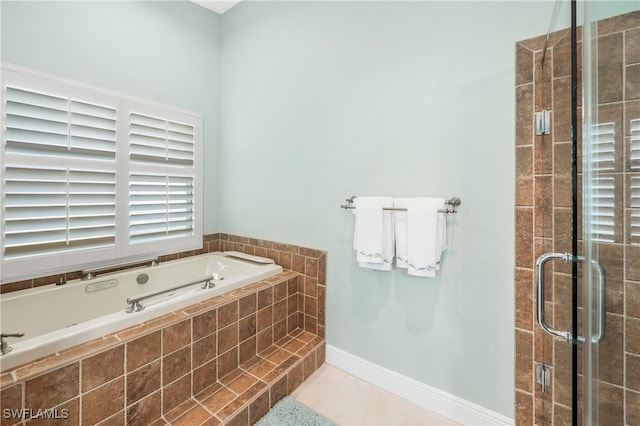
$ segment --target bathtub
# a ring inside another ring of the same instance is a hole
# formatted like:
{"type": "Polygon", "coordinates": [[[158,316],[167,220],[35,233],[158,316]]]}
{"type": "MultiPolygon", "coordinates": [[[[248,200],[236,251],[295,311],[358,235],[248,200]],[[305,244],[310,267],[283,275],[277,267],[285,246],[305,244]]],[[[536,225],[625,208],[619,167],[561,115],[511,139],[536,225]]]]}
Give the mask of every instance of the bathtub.
{"type": "Polygon", "coordinates": [[[0,297],[0,324],[2,333],[25,333],[24,337],[7,339],[13,351],[0,356],[0,367],[3,371],[88,341],[212,298],[282,272],[282,267],[271,263],[265,263],[268,259],[246,256],[233,252],[216,252],[163,263],[157,266],[132,269],[116,273],[99,275],[90,281],[74,280],[62,285],[51,285],[9,293],[0,297]],[[145,308],[136,312],[127,312],[127,308],[132,305],[126,300],[195,281],[199,283],[140,301],[145,308]],[[211,277],[212,288],[202,288],[200,279],[206,277],[211,277]]]}

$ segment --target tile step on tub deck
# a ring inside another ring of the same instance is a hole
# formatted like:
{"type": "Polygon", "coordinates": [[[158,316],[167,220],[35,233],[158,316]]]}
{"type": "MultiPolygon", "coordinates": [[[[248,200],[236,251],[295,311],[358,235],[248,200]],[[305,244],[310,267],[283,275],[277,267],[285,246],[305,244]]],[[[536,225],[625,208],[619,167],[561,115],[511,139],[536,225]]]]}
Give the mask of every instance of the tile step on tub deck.
{"type": "Polygon", "coordinates": [[[313,373],[324,361],[325,339],[309,332],[298,329],[289,334],[235,369],[212,385],[154,422],[152,426],[240,425],[252,425],[264,415],[277,402],[290,393],[313,373]]]}

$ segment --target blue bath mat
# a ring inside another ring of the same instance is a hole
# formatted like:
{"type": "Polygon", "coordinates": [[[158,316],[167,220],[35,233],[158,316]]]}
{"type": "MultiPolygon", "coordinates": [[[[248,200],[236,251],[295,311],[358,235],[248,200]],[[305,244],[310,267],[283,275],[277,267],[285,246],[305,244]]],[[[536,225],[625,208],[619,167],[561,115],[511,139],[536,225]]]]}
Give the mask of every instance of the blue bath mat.
{"type": "Polygon", "coordinates": [[[287,396],[273,406],[269,412],[256,423],[256,426],[338,426],[338,424],[315,411],[291,397],[287,396]]]}

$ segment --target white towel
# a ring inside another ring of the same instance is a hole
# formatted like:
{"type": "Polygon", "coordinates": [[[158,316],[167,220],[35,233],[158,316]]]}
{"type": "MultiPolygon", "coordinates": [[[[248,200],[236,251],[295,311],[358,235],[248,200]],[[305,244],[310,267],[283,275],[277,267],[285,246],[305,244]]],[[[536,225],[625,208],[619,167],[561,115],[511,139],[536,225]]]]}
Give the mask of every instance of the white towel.
{"type": "Polygon", "coordinates": [[[358,197],[354,199],[355,212],[354,250],[355,249],[359,266],[368,269],[387,271],[391,271],[394,252],[394,235],[392,211],[384,211],[383,207],[393,207],[393,200],[389,197],[358,197]]]}
{"type": "Polygon", "coordinates": [[[440,268],[442,253],[447,248],[446,241],[446,218],[443,213],[439,213],[438,209],[444,209],[444,198],[402,198],[394,200],[394,208],[407,208],[406,212],[396,210],[395,219],[396,247],[396,266],[400,268],[407,268],[410,275],[425,277],[434,277],[440,268]]]}

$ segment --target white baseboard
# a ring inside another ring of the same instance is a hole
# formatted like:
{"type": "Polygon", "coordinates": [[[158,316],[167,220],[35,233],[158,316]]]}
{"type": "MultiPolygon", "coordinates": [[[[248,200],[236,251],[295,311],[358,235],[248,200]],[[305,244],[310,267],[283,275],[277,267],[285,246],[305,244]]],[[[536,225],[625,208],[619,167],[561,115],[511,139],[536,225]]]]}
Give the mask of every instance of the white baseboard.
{"type": "Polygon", "coordinates": [[[330,345],[326,345],[326,362],[352,375],[408,400],[417,405],[451,419],[463,425],[514,425],[513,419],[507,417],[465,400],[370,362],[330,345]]]}

